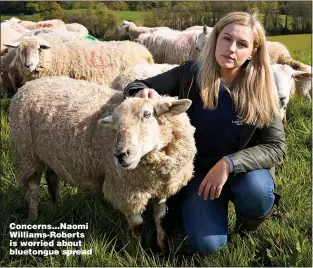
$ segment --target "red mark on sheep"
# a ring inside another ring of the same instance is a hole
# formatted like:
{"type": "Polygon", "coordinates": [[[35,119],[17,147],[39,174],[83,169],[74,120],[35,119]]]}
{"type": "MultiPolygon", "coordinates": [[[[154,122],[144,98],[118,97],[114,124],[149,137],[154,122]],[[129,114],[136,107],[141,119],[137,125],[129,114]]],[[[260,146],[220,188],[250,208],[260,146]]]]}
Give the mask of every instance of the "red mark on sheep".
{"type": "Polygon", "coordinates": [[[182,46],[187,46],[185,45],[190,44],[194,43],[195,39],[195,34],[191,33],[187,35],[181,35],[173,42],[175,45],[182,46]]]}
{"type": "Polygon", "coordinates": [[[111,63],[105,63],[103,57],[100,55],[96,55],[96,51],[92,51],[89,60],[89,65],[92,67],[102,69],[112,68],[113,66],[113,64],[111,63]]]}
{"type": "Polygon", "coordinates": [[[42,28],[51,28],[53,25],[50,23],[40,23],[36,25],[36,27],[37,29],[42,28]]]}

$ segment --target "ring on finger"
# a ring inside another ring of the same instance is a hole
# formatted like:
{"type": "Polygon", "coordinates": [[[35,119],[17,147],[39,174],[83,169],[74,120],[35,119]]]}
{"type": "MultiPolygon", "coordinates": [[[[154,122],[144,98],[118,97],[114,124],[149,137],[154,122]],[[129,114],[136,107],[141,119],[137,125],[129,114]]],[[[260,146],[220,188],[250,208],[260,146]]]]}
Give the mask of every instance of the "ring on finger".
{"type": "Polygon", "coordinates": [[[212,186],[212,187],[215,191],[217,187],[216,186],[212,186]]]}

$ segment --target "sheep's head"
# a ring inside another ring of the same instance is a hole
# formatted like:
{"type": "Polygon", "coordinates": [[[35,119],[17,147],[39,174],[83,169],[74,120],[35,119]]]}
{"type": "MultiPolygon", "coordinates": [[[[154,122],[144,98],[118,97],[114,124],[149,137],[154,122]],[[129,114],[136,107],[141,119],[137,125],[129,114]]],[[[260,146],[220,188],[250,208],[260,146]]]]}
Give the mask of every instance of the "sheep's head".
{"type": "Polygon", "coordinates": [[[272,67],[273,72],[280,102],[280,106],[285,109],[289,101],[290,97],[291,90],[294,89],[294,81],[297,80],[305,79],[309,75],[311,78],[310,74],[304,71],[294,70],[291,66],[284,64],[273,64],[272,67]]]}
{"type": "Polygon", "coordinates": [[[186,111],[192,103],[189,99],[176,100],[169,102],[160,102],[149,99],[146,99],[134,97],[135,98],[128,98],[116,108],[110,116],[100,119],[98,122],[107,128],[114,128],[116,131],[116,138],[113,152],[116,165],[126,169],[135,169],[143,156],[152,151],[162,149],[171,142],[172,136],[171,128],[167,131],[171,132],[166,136],[161,130],[159,117],[164,116],[173,116],[178,115],[186,111]]]}
{"type": "Polygon", "coordinates": [[[130,23],[131,22],[124,20],[126,21],[123,21],[121,25],[116,29],[119,31],[120,31],[126,28],[127,28],[130,23]]]}
{"type": "Polygon", "coordinates": [[[45,40],[38,38],[34,39],[28,39],[12,42],[14,43],[7,44],[4,46],[11,48],[16,48],[18,52],[18,56],[20,60],[23,67],[22,71],[26,74],[33,72],[36,68],[39,62],[40,58],[40,54],[41,50],[50,48],[50,46],[45,40]]]}
{"type": "Polygon", "coordinates": [[[209,31],[206,25],[203,26],[203,31],[199,34],[196,36],[195,42],[196,50],[200,52],[201,51],[202,51],[206,41],[207,36],[209,35],[209,31]]]}

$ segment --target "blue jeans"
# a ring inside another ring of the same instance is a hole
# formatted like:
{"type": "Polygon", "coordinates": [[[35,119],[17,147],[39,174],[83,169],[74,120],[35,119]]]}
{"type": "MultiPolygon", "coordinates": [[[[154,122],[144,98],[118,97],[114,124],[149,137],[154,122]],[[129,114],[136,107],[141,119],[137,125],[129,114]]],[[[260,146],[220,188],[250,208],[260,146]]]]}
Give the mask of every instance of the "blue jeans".
{"type": "Polygon", "coordinates": [[[261,217],[268,213],[273,207],[275,198],[273,193],[275,186],[274,181],[270,173],[266,169],[261,169],[246,173],[236,177],[230,177],[224,186],[221,194],[219,198],[212,200],[208,199],[204,201],[203,196],[198,196],[198,187],[206,174],[196,174],[187,186],[188,194],[183,206],[183,218],[185,231],[188,238],[189,244],[193,250],[202,253],[212,253],[223,246],[227,243],[228,229],[228,201],[233,198],[235,207],[237,211],[244,215],[252,217],[261,217]]]}

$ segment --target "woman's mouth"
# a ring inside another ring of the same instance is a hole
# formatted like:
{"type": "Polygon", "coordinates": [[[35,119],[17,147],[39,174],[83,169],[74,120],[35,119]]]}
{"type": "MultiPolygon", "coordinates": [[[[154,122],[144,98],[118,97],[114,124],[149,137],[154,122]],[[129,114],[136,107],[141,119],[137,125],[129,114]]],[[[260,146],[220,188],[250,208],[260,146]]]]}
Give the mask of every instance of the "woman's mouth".
{"type": "Polygon", "coordinates": [[[234,59],[232,57],[223,55],[221,56],[227,59],[227,60],[231,60],[234,61],[234,59]]]}

